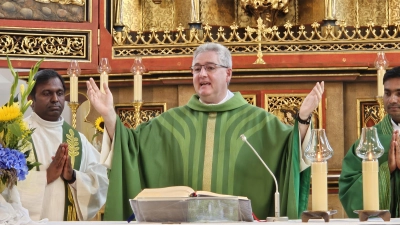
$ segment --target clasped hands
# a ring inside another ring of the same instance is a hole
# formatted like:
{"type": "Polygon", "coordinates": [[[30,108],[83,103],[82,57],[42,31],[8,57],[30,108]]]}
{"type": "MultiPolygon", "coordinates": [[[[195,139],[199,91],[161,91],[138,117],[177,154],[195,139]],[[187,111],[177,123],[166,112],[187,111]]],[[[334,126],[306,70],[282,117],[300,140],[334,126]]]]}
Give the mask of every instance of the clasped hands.
{"type": "Polygon", "coordinates": [[[60,177],[65,180],[68,181],[72,179],[73,175],[73,170],[70,157],[68,155],[68,144],[66,143],[61,143],[59,146],[55,156],[52,157],[52,161],[47,169],[47,184],[49,184],[53,182],[60,177]]]}
{"type": "Polygon", "coordinates": [[[395,171],[396,169],[400,169],[400,145],[399,141],[400,141],[399,135],[399,131],[397,130],[393,132],[392,138],[389,151],[388,160],[388,164],[390,172],[391,173],[395,171]]]}

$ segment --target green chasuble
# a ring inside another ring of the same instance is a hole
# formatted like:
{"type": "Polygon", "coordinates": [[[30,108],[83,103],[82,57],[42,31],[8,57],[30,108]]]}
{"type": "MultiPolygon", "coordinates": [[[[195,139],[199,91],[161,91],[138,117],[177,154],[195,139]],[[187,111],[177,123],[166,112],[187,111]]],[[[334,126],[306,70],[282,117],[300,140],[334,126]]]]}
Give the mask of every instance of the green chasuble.
{"type": "Polygon", "coordinates": [[[275,185],[272,177],[248,145],[241,140],[240,135],[244,134],[276,176],[279,183],[279,189],[281,200],[281,215],[294,219],[307,207],[310,175],[308,169],[300,173],[299,168],[299,134],[296,122],[294,128],[280,122],[278,118],[262,109],[248,104],[239,93],[235,93],[233,97],[226,102],[218,105],[205,105],[200,103],[198,95],[194,95],[190,100],[187,105],[171,109],[146,123],[142,124],[135,130],[125,128],[119,119],[117,119],[114,143],[112,166],[109,176],[110,182],[105,210],[105,220],[125,220],[133,213],[128,200],[134,198],[143,188],[157,188],[171,186],[189,186],[196,190],[205,190],[223,194],[246,196],[251,200],[253,211],[258,218],[264,219],[268,216],[274,216],[274,201],[275,185]]]}
{"type": "MultiPolygon", "coordinates": [[[[398,192],[400,192],[400,172],[397,168],[391,175],[388,166],[388,156],[393,130],[390,116],[386,115],[381,122],[375,125],[381,143],[385,150],[385,153],[378,159],[379,163],[379,206],[381,210],[390,210],[392,217],[399,217],[399,203],[400,197],[398,192]]],[[[347,153],[343,161],[341,174],[339,180],[339,198],[346,212],[349,217],[358,217],[358,215],[352,211],[356,210],[362,210],[363,208],[362,168],[362,159],[356,156],[356,149],[359,143],[358,139],[347,153]]]]}

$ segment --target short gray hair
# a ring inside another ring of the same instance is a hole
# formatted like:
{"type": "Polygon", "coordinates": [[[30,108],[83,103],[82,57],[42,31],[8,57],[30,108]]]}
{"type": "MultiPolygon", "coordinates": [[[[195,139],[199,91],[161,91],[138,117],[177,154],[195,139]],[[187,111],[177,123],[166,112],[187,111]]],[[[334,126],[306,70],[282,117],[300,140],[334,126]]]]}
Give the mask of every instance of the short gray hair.
{"type": "Polygon", "coordinates": [[[232,68],[232,57],[230,51],[224,46],[218,43],[208,42],[199,46],[195,51],[193,57],[192,65],[193,65],[194,59],[201,53],[211,51],[217,53],[219,61],[219,65],[220,64],[224,66],[227,66],[228,68],[232,68]]]}

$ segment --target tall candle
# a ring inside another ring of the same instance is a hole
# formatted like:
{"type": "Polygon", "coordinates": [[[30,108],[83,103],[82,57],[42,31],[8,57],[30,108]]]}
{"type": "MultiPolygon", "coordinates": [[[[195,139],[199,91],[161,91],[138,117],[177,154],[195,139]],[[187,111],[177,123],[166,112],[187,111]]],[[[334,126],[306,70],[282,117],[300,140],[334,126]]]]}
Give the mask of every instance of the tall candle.
{"type": "Polygon", "coordinates": [[[386,71],[385,69],[381,68],[380,67],[377,71],[377,96],[383,96],[384,94],[384,88],[383,81],[383,77],[386,71]]]}
{"type": "Polygon", "coordinates": [[[77,77],[74,73],[71,77],[70,75],[70,102],[78,102],[78,75],[77,77]]]}
{"type": "Polygon", "coordinates": [[[100,91],[103,93],[105,93],[104,88],[104,83],[108,85],[108,75],[106,71],[102,71],[104,72],[101,72],[100,79],[100,91]]]}
{"type": "Polygon", "coordinates": [[[134,101],[142,101],[142,75],[140,73],[136,73],[134,76],[134,101]]]}
{"type": "Polygon", "coordinates": [[[378,175],[379,168],[378,161],[376,160],[372,160],[368,161],[364,160],[362,162],[362,168],[363,190],[363,209],[366,210],[379,210],[379,196],[378,175]]]}
{"type": "Polygon", "coordinates": [[[312,176],[312,211],[327,211],[328,206],[327,201],[327,163],[326,161],[323,161],[319,162],[312,162],[311,170],[312,176]]]}

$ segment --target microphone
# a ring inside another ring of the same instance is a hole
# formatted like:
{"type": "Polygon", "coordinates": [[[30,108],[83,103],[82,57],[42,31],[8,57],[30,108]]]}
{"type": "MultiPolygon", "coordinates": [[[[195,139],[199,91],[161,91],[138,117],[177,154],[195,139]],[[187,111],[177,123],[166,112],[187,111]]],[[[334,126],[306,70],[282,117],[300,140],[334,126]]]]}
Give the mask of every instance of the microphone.
{"type": "Polygon", "coordinates": [[[275,217],[267,217],[267,222],[284,221],[288,221],[288,217],[281,217],[280,214],[280,195],[278,189],[278,184],[276,178],[272,172],[260,156],[250,143],[248,142],[246,137],[245,137],[244,134],[240,135],[242,141],[246,142],[248,146],[252,149],[255,154],[259,159],[264,166],[266,168],[273,178],[275,183],[276,188],[275,197],[275,217]]]}

